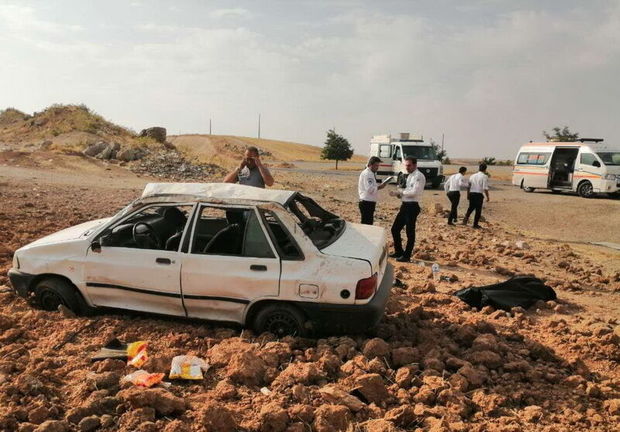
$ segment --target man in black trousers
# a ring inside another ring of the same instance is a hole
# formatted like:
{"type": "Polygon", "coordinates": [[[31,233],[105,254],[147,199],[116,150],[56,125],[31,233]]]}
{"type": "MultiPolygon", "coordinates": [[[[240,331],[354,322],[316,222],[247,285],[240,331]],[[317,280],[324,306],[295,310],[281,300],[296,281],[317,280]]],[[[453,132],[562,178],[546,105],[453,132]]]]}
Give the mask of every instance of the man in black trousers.
{"type": "Polygon", "coordinates": [[[467,185],[467,180],[463,177],[468,168],[462,166],[459,169],[458,173],[454,174],[448,178],[444,185],[444,188],[451,203],[451,210],[448,219],[448,225],[453,225],[457,220],[457,212],[460,199],[460,190],[465,188],[467,185]]]}
{"type": "Polygon", "coordinates": [[[401,206],[392,226],[391,231],[393,238],[395,252],[389,256],[395,258],[399,262],[409,262],[413,251],[415,240],[415,229],[417,218],[421,210],[419,205],[425,185],[426,180],[424,175],[417,168],[417,159],[413,157],[407,157],[405,161],[405,168],[408,174],[404,188],[398,188],[397,192],[391,194],[402,199],[401,206]],[[407,241],[404,251],[402,245],[401,232],[403,227],[406,227],[407,241]]]}
{"type": "Polygon", "coordinates": [[[359,206],[362,224],[373,225],[374,221],[374,214],[378,197],[378,191],[384,188],[387,185],[383,183],[378,183],[375,176],[381,162],[379,157],[373,156],[368,160],[367,168],[362,171],[359,177],[358,184],[359,206]]]}
{"type": "Polygon", "coordinates": [[[470,216],[473,211],[475,212],[473,228],[480,229],[479,222],[481,215],[484,198],[485,194],[488,202],[490,201],[488,183],[488,175],[486,174],[487,166],[484,162],[479,165],[479,172],[469,177],[469,185],[468,192],[469,206],[462,224],[467,225],[470,216]]]}

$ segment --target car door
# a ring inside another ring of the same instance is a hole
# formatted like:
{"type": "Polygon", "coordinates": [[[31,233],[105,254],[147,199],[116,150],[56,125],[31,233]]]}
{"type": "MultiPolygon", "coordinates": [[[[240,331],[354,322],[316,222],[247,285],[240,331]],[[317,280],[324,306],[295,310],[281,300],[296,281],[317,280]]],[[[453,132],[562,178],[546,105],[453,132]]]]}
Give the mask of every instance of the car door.
{"type": "Polygon", "coordinates": [[[593,152],[582,149],[575,165],[574,184],[577,185],[584,179],[590,181],[595,189],[600,190],[601,186],[601,178],[604,171],[598,158],[593,152]]]}
{"type": "Polygon", "coordinates": [[[265,228],[255,208],[202,205],[195,219],[188,253],[183,254],[181,272],[181,281],[183,301],[189,317],[242,323],[245,309],[248,304],[260,298],[275,298],[279,295],[280,261],[270,240],[265,233],[265,228]]]}
{"type": "MultiPolygon", "coordinates": [[[[125,309],[170,315],[185,316],[181,298],[180,279],[181,260],[178,244],[174,250],[165,250],[161,244],[159,248],[144,248],[134,244],[128,238],[122,240],[96,241],[102,246],[88,249],[85,261],[84,276],[87,292],[92,302],[97,306],[125,309]]],[[[129,216],[126,221],[119,222],[115,227],[133,230],[136,220],[148,220],[154,225],[156,220],[161,225],[165,218],[158,216],[159,209],[177,208],[171,205],[149,206],[139,212],[139,216],[145,214],[150,219],[138,219],[138,216],[129,216]]],[[[180,219],[177,224],[178,231],[171,236],[179,239],[189,224],[180,219]]],[[[186,215],[191,214],[191,206],[184,206],[186,215]]]]}

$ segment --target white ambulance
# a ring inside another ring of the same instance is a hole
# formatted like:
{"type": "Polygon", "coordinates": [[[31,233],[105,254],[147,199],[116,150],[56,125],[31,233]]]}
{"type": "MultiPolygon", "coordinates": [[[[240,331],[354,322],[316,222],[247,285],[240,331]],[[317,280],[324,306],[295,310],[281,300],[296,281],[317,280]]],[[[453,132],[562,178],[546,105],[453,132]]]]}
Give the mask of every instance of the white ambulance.
{"type": "Polygon", "coordinates": [[[418,168],[425,176],[427,184],[437,189],[444,179],[442,162],[437,159],[437,155],[435,150],[431,144],[425,143],[422,137],[414,137],[407,133],[400,133],[397,138],[389,134],[373,136],[370,143],[370,152],[369,156],[376,156],[380,158],[382,162],[376,176],[380,181],[390,176],[394,177],[393,183],[402,184],[407,174],[404,165],[405,159],[410,156],[417,158],[418,164],[418,168]]]}
{"type": "Polygon", "coordinates": [[[620,187],[620,147],[612,147],[603,143],[603,139],[593,138],[586,138],[571,142],[531,142],[522,146],[519,151],[515,160],[512,183],[527,192],[532,192],[536,189],[548,189],[554,192],[577,192],[580,196],[589,198],[599,193],[618,194],[620,187]]]}

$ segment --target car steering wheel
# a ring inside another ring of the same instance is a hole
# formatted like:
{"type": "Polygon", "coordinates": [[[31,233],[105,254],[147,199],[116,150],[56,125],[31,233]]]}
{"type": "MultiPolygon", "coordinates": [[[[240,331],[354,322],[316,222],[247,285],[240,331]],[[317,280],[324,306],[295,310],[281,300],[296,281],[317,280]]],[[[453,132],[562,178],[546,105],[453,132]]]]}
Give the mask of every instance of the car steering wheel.
{"type": "Polygon", "coordinates": [[[150,242],[154,243],[157,249],[161,248],[161,241],[158,235],[154,229],[151,225],[145,222],[137,222],[133,227],[132,232],[132,236],[134,241],[137,245],[141,246],[141,241],[138,240],[140,237],[148,239],[150,242]],[[142,226],[146,227],[146,231],[142,232],[138,232],[138,226],[142,226]]]}

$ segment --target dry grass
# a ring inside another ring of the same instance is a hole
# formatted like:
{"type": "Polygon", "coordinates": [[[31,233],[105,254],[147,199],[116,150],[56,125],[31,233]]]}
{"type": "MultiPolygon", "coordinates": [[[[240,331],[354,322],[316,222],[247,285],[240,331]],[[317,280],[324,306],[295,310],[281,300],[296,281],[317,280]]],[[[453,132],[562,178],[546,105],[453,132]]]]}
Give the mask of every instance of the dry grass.
{"type": "MultiPolygon", "coordinates": [[[[290,162],[301,161],[318,162],[322,161],[320,157],[321,151],[320,147],[297,143],[276,140],[220,135],[182,135],[178,136],[172,136],[168,139],[180,150],[192,157],[202,162],[213,163],[226,167],[230,167],[236,164],[245,148],[253,145],[267,153],[262,157],[266,160],[279,162],[283,161],[290,162]]],[[[351,161],[356,162],[366,162],[366,156],[354,155],[351,161]]]]}

